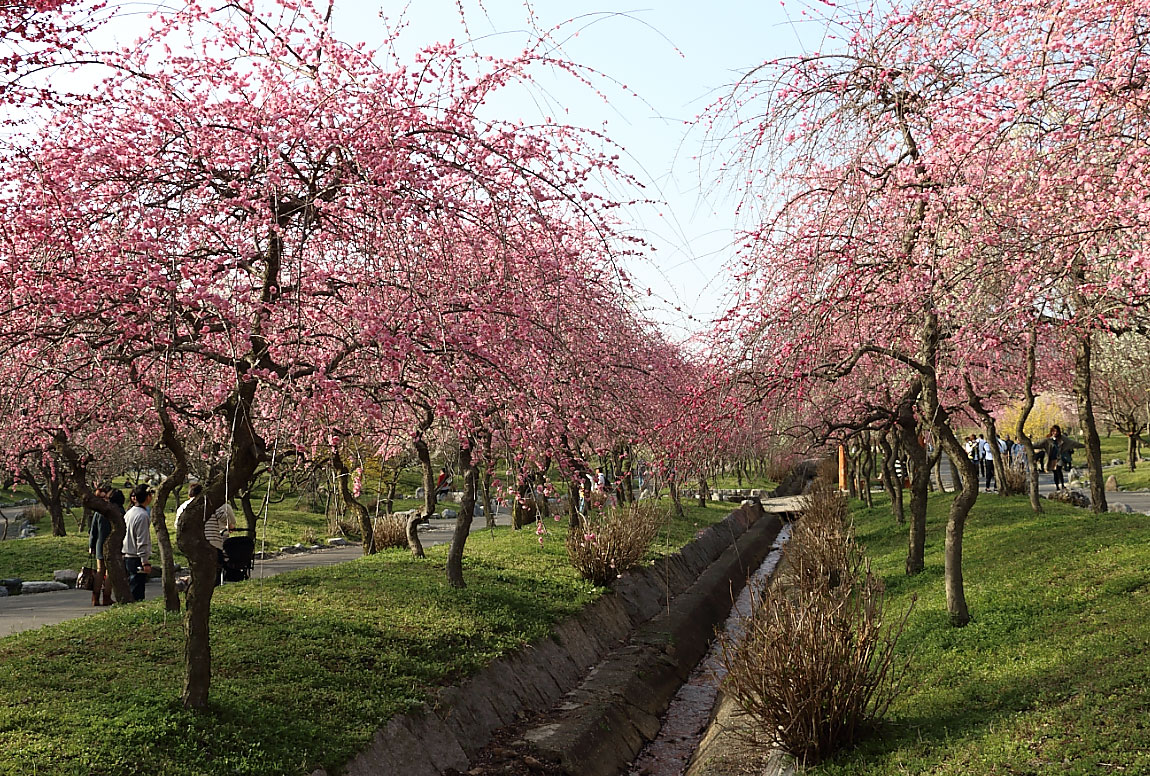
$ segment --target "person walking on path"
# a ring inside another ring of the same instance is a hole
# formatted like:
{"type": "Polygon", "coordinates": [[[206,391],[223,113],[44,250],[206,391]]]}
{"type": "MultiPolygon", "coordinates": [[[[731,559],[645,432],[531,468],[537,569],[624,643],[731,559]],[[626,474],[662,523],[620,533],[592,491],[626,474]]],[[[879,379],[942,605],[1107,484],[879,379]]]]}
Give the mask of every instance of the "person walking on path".
{"type": "Polygon", "coordinates": [[[141,484],[135,487],[131,494],[132,506],[125,514],[126,533],[123,545],[124,565],[129,578],[129,587],[134,601],[144,601],[146,584],[151,572],[150,556],[151,548],[150,518],[148,509],[153,497],[151,489],[147,485],[141,484]]]}
{"type": "MultiPolygon", "coordinates": [[[[92,606],[107,606],[112,604],[111,591],[111,582],[107,578],[107,570],[105,546],[111,534],[112,526],[108,517],[98,511],[93,513],[90,526],[89,543],[90,553],[95,557],[96,573],[93,581],[92,594],[92,606]]],[[[95,496],[109,501],[123,512],[124,497],[122,492],[107,483],[101,483],[95,487],[95,496]],[[120,497],[117,502],[115,496],[120,497]]]]}

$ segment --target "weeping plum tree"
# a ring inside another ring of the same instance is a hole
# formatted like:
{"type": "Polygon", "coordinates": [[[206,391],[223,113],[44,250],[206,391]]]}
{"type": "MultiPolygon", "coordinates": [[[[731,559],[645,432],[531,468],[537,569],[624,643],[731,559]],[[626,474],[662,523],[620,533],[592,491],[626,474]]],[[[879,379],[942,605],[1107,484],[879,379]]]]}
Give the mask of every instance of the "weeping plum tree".
{"type": "MultiPolygon", "coordinates": [[[[478,252],[459,254],[459,245],[500,239],[511,225],[540,234],[609,234],[604,214],[612,204],[583,187],[590,175],[614,175],[615,160],[583,142],[577,129],[554,123],[532,127],[480,118],[489,95],[527,77],[531,65],[570,68],[543,44],[514,59],[489,62],[457,45],[434,46],[417,54],[411,68],[389,57],[387,45],[375,56],[344,45],[327,33],[325,9],[303,4],[290,12],[241,1],[220,14],[194,6],[161,13],[155,32],[136,48],[107,58],[114,72],[85,100],[65,106],[37,133],[13,139],[0,168],[6,190],[17,193],[3,202],[4,319],[0,332],[6,346],[33,342],[49,350],[67,341],[88,370],[113,365],[109,379],[120,387],[133,364],[145,402],[102,406],[101,422],[114,429],[128,417],[145,420],[182,470],[205,462],[189,460],[188,439],[214,439],[221,454],[176,537],[190,564],[183,703],[190,708],[206,707],[211,675],[210,610],[217,557],[203,535],[203,517],[250,487],[257,471],[274,465],[281,444],[290,445],[321,405],[378,408],[380,396],[399,401],[417,394],[459,397],[450,369],[465,361],[480,371],[484,330],[478,300],[429,302],[426,261],[440,262],[462,279],[490,269],[478,252]],[[194,31],[203,44],[196,57],[170,54],[165,37],[194,31]],[[354,355],[370,341],[380,355],[369,369],[354,355]],[[401,327],[387,311],[418,299],[401,327]],[[136,303],[117,304],[126,289],[136,303]]],[[[560,273],[535,273],[551,286],[530,286],[521,300],[544,287],[580,298],[584,266],[568,263],[560,273]]],[[[513,240],[504,277],[515,277],[515,268],[552,266],[544,252],[513,240]]],[[[499,345],[532,340],[538,322],[521,313],[499,345]]],[[[71,460],[71,474],[86,503],[95,507],[81,454],[71,460]]],[[[70,387],[60,380],[44,382],[44,401],[60,401],[70,387]]],[[[67,447],[69,433],[48,422],[44,431],[67,447]]],[[[488,385],[504,370],[499,362],[485,365],[488,385]]]]}

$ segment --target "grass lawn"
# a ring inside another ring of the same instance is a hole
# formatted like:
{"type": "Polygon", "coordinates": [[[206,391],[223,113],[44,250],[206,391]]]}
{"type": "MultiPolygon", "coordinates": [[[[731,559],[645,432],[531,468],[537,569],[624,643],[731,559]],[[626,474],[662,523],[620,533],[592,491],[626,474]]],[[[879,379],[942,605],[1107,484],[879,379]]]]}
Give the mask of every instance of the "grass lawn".
{"type": "Polygon", "coordinates": [[[905,694],[896,702],[881,735],[812,771],[821,776],[912,774],[1147,774],[1150,767],[1150,517],[1112,513],[1100,516],[1045,501],[1046,515],[1031,514],[1024,498],[980,497],[969,519],[964,542],[964,575],[972,622],[963,630],[947,625],[942,577],[946,496],[931,497],[925,572],[910,579],[903,572],[906,538],[885,507],[855,510],[856,533],[886,583],[890,610],[904,612],[913,594],[919,597],[900,648],[914,651],[905,694]]]}
{"type": "MultiPolygon", "coordinates": [[[[445,580],[446,546],[431,548],[425,561],[414,561],[406,551],[389,551],[345,564],[219,588],[213,606],[214,675],[210,713],[194,715],[180,708],[182,618],[164,614],[159,599],[113,609],[87,618],[0,639],[0,774],[307,774],[317,767],[336,767],[362,748],[385,720],[420,703],[431,689],[469,674],[496,657],[541,636],[604,592],[577,578],[567,562],[561,526],[548,532],[541,547],[534,530],[499,529],[471,536],[464,561],[467,589],[449,589],[445,580]]],[[[686,518],[666,530],[651,555],[663,554],[728,514],[733,504],[689,508],[686,518]]]]}
{"type": "MultiPolygon", "coordinates": [[[[1129,472],[1127,463],[1117,467],[1109,466],[1110,461],[1120,459],[1124,461],[1127,459],[1127,438],[1123,435],[1115,433],[1108,437],[1102,435],[1101,442],[1102,461],[1107,475],[1114,474],[1121,489],[1126,490],[1143,490],[1150,489],[1150,463],[1138,463],[1135,472],[1129,472]]],[[[1085,458],[1083,454],[1078,456],[1080,462],[1076,461],[1081,467],[1085,468],[1085,458]]]]}

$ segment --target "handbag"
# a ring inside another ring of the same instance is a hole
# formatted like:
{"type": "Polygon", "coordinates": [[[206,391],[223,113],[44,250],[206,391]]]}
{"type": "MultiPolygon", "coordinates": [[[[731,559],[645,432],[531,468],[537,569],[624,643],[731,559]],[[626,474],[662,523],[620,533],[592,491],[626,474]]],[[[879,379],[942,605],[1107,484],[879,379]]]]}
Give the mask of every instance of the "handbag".
{"type": "Polygon", "coordinates": [[[77,578],[76,588],[90,591],[94,589],[94,584],[96,573],[94,566],[94,552],[89,559],[93,566],[86,565],[82,567],[77,578]]]}

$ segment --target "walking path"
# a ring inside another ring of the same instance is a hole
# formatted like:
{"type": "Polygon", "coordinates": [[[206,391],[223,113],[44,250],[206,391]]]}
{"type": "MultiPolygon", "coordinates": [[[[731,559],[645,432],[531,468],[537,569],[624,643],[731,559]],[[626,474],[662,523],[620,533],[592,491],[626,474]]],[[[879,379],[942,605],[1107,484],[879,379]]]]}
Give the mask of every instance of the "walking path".
{"type": "MultiPolygon", "coordinates": [[[[1118,491],[1107,492],[1106,497],[1108,506],[1112,509],[1118,504],[1126,505],[1132,510],[1139,513],[1150,514],[1150,491],[1138,490],[1140,491],[1118,491]]],[[[942,456],[942,467],[943,480],[949,490],[955,490],[957,477],[952,473],[948,457],[942,456]]],[[[1041,496],[1046,496],[1055,492],[1052,474],[1039,472],[1039,491],[1041,496]]],[[[1078,483],[1072,486],[1068,486],[1070,490],[1079,490],[1089,499],[1090,495],[1089,487],[1078,483]]],[[[1105,466],[1103,470],[1106,476],[1121,469],[1121,467],[1105,466]]],[[[1083,468],[1078,468],[1079,472],[1083,472],[1083,468]]],[[[982,490],[984,494],[988,491],[982,490]]]]}
{"type": "MultiPolygon", "coordinates": [[[[104,607],[91,607],[91,593],[85,590],[69,589],[59,591],[4,597],[0,597],[0,637],[106,611],[104,607]]],[[[256,560],[251,579],[270,577],[290,571],[333,565],[362,557],[362,549],[358,544],[282,555],[265,560],[256,560]]],[[[426,547],[450,542],[454,529],[455,519],[431,518],[428,529],[419,531],[421,542],[426,547]]],[[[160,579],[149,579],[148,598],[159,596],[160,579]]],[[[471,533],[479,533],[486,529],[485,518],[477,517],[473,523],[471,533]]],[[[497,525],[510,526],[511,514],[496,514],[497,525]]]]}

